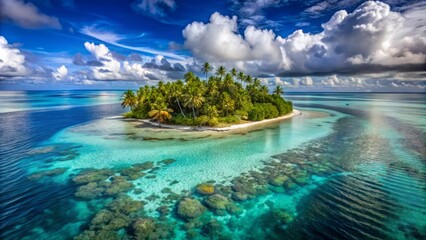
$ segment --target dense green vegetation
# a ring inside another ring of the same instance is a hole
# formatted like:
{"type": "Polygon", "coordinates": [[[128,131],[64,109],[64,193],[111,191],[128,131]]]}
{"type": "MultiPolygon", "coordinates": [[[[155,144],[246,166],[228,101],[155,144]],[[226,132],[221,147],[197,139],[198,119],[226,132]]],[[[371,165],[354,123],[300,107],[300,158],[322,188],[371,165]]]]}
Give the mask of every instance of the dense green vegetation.
{"type": "Polygon", "coordinates": [[[173,82],[164,83],[160,81],[157,86],[145,86],[141,87],[135,92],[129,90],[124,93],[122,100],[122,107],[130,107],[130,111],[124,115],[127,117],[143,119],[151,118],[159,122],[160,124],[164,122],[181,125],[216,126],[222,123],[229,124],[239,123],[242,120],[259,121],[265,119],[273,118],[287,114],[292,111],[292,102],[284,100],[281,96],[283,90],[281,86],[277,86],[273,93],[269,94],[268,88],[261,84],[260,80],[233,69],[229,72],[222,66],[216,70],[215,75],[209,76],[213,69],[209,63],[205,63],[202,68],[202,72],[206,75],[206,80],[202,80],[191,72],[186,73],[184,77],[184,81],[180,80],[173,82]]]}

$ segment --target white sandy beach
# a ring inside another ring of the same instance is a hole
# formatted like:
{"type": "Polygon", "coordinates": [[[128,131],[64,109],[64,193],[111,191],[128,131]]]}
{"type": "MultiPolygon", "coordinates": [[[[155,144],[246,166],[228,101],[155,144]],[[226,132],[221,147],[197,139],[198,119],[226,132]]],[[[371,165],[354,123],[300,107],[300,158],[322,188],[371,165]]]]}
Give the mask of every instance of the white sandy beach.
{"type": "MultiPolygon", "coordinates": [[[[232,126],[218,128],[214,127],[200,126],[193,126],[177,125],[165,124],[161,124],[161,128],[175,129],[179,130],[194,131],[211,131],[222,132],[240,129],[242,129],[254,126],[283,120],[291,118],[298,115],[300,115],[303,113],[301,111],[294,109],[293,108],[293,112],[289,114],[276,118],[270,119],[266,119],[261,121],[257,121],[240,124],[230,125],[232,126]]],[[[158,127],[160,123],[156,122],[152,122],[152,121],[148,119],[144,119],[142,120],[138,120],[141,121],[147,124],[158,127]]]]}

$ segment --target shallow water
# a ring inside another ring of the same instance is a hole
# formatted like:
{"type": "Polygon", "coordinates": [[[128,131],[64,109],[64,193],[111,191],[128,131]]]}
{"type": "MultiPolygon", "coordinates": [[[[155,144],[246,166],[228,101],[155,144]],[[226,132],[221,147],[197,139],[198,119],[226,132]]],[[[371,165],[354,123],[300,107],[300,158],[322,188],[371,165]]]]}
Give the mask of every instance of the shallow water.
{"type": "MultiPolygon", "coordinates": [[[[165,238],[194,238],[273,239],[424,239],[426,235],[425,114],[426,94],[296,93],[288,95],[303,115],[248,132],[214,133],[198,133],[160,130],[144,127],[142,123],[113,118],[123,112],[118,103],[120,92],[72,91],[68,92],[0,92],[0,99],[10,101],[15,95],[26,101],[27,105],[1,105],[1,180],[1,239],[71,239],[93,226],[92,218],[111,201],[119,197],[112,196],[84,199],[74,196],[78,187],[71,179],[87,168],[112,169],[116,174],[134,164],[150,161],[159,168],[143,177],[129,180],[135,187],[124,192],[134,200],[146,202],[140,217],[175,225],[166,230],[174,233],[165,238]],[[251,184],[254,180],[257,187],[266,189],[260,193],[253,193],[249,199],[241,202],[228,199],[242,210],[238,214],[208,209],[200,220],[185,221],[175,213],[178,199],[167,201],[174,193],[180,197],[189,196],[205,204],[207,197],[194,193],[195,185],[208,181],[215,182],[216,191],[223,195],[236,193],[236,183],[251,184]],[[270,184],[271,177],[284,173],[297,183],[294,188],[275,187],[270,184]],[[34,173],[64,168],[65,172],[57,175],[28,179],[34,173]],[[172,212],[160,218],[156,209],[163,206],[172,212]],[[29,104],[50,95],[49,104],[29,104]],[[290,214],[293,219],[283,222],[280,211],[290,214]],[[298,183],[294,171],[307,177],[304,182],[298,183]],[[169,164],[160,163],[165,159],[175,159],[169,164]],[[78,96],[70,104],[69,96],[78,96]]],[[[116,232],[134,234],[131,223],[116,232]]]]}

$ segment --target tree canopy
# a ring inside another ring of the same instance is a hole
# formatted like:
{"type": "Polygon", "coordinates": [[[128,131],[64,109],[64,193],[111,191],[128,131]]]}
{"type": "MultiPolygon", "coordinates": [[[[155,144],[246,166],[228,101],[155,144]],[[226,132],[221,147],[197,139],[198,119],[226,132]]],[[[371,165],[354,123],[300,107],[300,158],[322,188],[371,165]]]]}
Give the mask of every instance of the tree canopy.
{"type": "MultiPolygon", "coordinates": [[[[220,124],[225,124],[238,123],[245,120],[256,121],[281,116],[292,112],[292,102],[282,99],[283,90],[281,86],[277,87],[271,95],[267,86],[262,85],[260,80],[252,77],[241,72],[237,72],[234,68],[228,73],[222,65],[216,70],[216,74],[211,76],[207,80],[202,80],[191,72],[187,72],[184,76],[184,80],[179,80],[165,83],[160,81],[157,86],[145,86],[141,87],[135,92],[128,90],[123,94],[122,101],[122,107],[130,107],[130,112],[125,114],[126,117],[146,119],[151,118],[161,123],[165,122],[171,124],[216,126],[220,124]]],[[[201,71],[206,74],[213,70],[209,63],[205,63],[201,71]]]]}

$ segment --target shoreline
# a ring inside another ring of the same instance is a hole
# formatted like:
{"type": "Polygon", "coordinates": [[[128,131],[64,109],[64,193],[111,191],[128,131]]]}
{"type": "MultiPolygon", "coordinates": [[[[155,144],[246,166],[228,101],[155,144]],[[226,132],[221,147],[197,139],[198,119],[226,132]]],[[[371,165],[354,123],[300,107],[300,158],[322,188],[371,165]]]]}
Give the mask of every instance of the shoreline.
{"type": "MultiPolygon", "coordinates": [[[[205,131],[224,132],[235,130],[242,129],[264,124],[283,120],[291,118],[302,114],[302,112],[294,108],[292,112],[286,115],[275,118],[262,120],[263,121],[257,121],[239,124],[235,124],[227,127],[221,127],[195,126],[181,125],[161,124],[161,129],[170,129],[190,131],[199,132],[205,131]]],[[[147,124],[152,126],[159,127],[159,123],[153,122],[149,119],[134,119],[140,121],[147,124]]]]}

